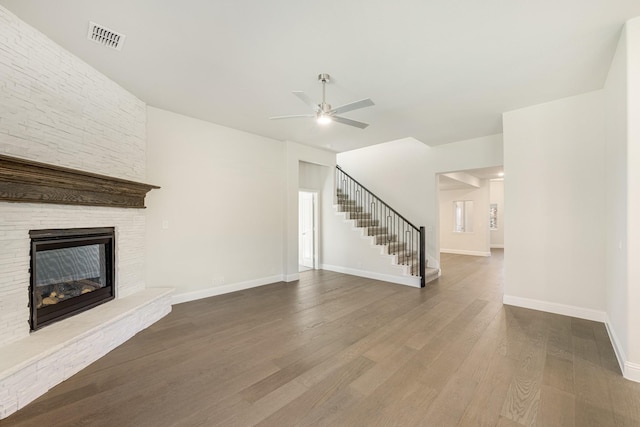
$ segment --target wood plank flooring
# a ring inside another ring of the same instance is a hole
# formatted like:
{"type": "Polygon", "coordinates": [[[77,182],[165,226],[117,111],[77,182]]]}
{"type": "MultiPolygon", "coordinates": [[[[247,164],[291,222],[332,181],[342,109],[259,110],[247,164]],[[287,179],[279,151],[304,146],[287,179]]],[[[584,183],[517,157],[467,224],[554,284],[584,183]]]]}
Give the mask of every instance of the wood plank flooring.
{"type": "Polygon", "coordinates": [[[442,254],[443,276],[422,290],[325,271],[302,272],[299,282],[273,285],[177,305],[171,314],[17,413],[0,422],[0,426],[437,426],[640,426],[640,384],[622,379],[604,324],[502,305],[502,250],[496,250],[489,258],[442,254]]]}

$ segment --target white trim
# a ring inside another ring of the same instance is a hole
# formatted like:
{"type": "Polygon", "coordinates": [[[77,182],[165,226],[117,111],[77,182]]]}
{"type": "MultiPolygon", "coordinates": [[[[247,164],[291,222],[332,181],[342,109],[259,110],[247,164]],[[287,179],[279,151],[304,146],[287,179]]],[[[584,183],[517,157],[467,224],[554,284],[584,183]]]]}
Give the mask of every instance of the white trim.
{"type": "Polygon", "coordinates": [[[602,322],[604,323],[606,319],[606,313],[603,311],[568,305],[563,304],[520,297],[508,295],[503,295],[503,304],[526,308],[574,317],[594,321],[602,322]]]}
{"type": "Polygon", "coordinates": [[[470,251],[466,250],[448,249],[442,249],[441,247],[440,252],[442,253],[455,254],[464,255],[481,256],[486,257],[491,256],[491,252],[489,251],[470,251]]]}
{"type": "Polygon", "coordinates": [[[320,269],[357,276],[394,283],[414,287],[420,288],[420,277],[409,276],[405,277],[373,272],[369,271],[355,269],[346,267],[322,264],[320,269]]]}
{"type": "Polygon", "coordinates": [[[495,248],[504,249],[504,244],[490,244],[490,248],[495,248]]]}
{"type": "Polygon", "coordinates": [[[427,275],[425,278],[425,283],[427,284],[438,279],[442,276],[442,271],[439,269],[437,269],[438,274],[433,276],[436,276],[429,279],[427,275]]]}
{"type": "Polygon", "coordinates": [[[291,282],[299,280],[299,272],[298,272],[287,275],[285,275],[281,280],[285,282],[291,282]]]}
{"type": "Polygon", "coordinates": [[[640,364],[627,361],[625,353],[620,341],[611,325],[611,322],[607,313],[605,325],[622,373],[624,378],[636,382],[640,382],[640,364]]]}
{"type": "Polygon", "coordinates": [[[608,334],[621,371],[624,376],[625,367],[624,369],[626,357],[624,350],[620,344],[620,341],[611,325],[611,323],[608,314],[606,314],[606,319],[605,323],[606,329],[608,334]]]}
{"type": "Polygon", "coordinates": [[[640,382],[640,364],[626,361],[626,356],[620,341],[611,325],[610,320],[606,312],[602,311],[573,306],[545,301],[512,296],[504,294],[503,299],[504,304],[569,316],[604,323],[617,359],[619,365],[624,378],[636,382],[640,382]]]}
{"type": "Polygon", "coordinates": [[[623,376],[627,379],[636,382],[640,382],[640,364],[638,364],[630,362],[625,362],[625,368],[623,372],[623,376]]]}
{"type": "MultiPolygon", "coordinates": [[[[283,280],[283,276],[278,275],[231,284],[220,286],[212,287],[200,290],[173,295],[172,301],[172,305],[210,297],[224,294],[247,289],[284,281],[283,280]]],[[[297,272],[295,276],[298,276],[297,272]]]]}
{"type": "MultiPolygon", "coordinates": [[[[315,189],[299,188],[298,193],[298,205],[300,199],[299,192],[304,192],[313,194],[313,232],[314,236],[313,261],[313,265],[312,269],[318,269],[319,261],[319,246],[320,222],[319,207],[322,202],[320,190],[315,189]]],[[[299,265],[303,265],[299,253],[298,255],[299,265]]],[[[290,281],[298,280],[298,276],[296,278],[290,281]]],[[[298,251],[300,252],[300,247],[298,247],[298,251]]],[[[297,233],[300,233],[299,229],[297,233]]]]}

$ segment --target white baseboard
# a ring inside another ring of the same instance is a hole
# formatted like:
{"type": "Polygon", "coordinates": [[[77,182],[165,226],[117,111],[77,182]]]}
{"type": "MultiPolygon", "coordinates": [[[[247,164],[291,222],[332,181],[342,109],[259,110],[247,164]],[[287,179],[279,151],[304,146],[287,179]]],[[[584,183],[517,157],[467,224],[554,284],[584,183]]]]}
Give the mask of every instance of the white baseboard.
{"type": "Polygon", "coordinates": [[[292,282],[298,280],[299,280],[299,273],[292,273],[294,274],[285,275],[283,279],[283,281],[288,282],[292,282]]]}
{"type": "Polygon", "coordinates": [[[383,281],[420,288],[420,277],[407,276],[405,277],[373,272],[345,267],[323,264],[320,267],[321,269],[341,273],[383,281]]]}
{"type": "Polygon", "coordinates": [[[482,256],[486,257],[491,256],[491,252],[489,251],[470,251],[466,250],[448,249],[442,249],[441,247],[440,252],[443,253],[454,254],[465,255],[478,256],[482,256]]]}
{"type": "Polygon", "coordinates": [[[190,301],[201,299],[233,292],[261,286],[278,282],[285,281],[283,275],[278,275],[242,282],[220,286],[212,287],[200,290],[173,295],[172,301],[172,305],[178,304],[190,301]]]}
{"type": "Polygon", "coordinates": [[[602,311],[574,306],[551,302],[520,297],[508,295],[503,295],[503,304],[508,305],[515,306],[574,317],[593,321],[604,322],[606,321],[606,313],[602,311]]]}
{"type": "Polygon", "coordinates": [[[625,362],[624,367],[623,374],[624,378],[636,382],[640,382],[640,364],[638,364],[630,362],[625,362]]]}
{"type": "Polygon", "coordinates": [[[609,317],[607,314],[605,325],[622,373],[626,379],[636,382],[640,382],[640,364],[627,361],[625,352],[620,343],[621,343],[611,324],[609,317]]]}
{"type": "Polygon", "coordinates": [[[624,350],[620,345],[620,341],[611,325],[610,319],[607,314],[605,323],[606,329],[613,347],[614,351],[621,370],[624,375],[626,356],[624,350]]]}
{"type": "Polygon", "coordinates": [[[490,248],[494,248],[498,249],[496,248],[504,249],[504,244],[492,244],[491,243],[490,248]]]}

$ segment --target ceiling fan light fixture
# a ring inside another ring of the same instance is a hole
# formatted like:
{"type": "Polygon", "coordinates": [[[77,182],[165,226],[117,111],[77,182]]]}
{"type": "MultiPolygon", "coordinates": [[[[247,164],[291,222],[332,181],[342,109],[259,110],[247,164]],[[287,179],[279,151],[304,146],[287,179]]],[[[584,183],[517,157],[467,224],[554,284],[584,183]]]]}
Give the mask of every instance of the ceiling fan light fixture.
{"type": "Polygon", "coordinates": [[[330,116],[325,114],[319,114],[317,118],[317,122],[322,125],[326,125],[332,122],[332,120],[330,116]]]}

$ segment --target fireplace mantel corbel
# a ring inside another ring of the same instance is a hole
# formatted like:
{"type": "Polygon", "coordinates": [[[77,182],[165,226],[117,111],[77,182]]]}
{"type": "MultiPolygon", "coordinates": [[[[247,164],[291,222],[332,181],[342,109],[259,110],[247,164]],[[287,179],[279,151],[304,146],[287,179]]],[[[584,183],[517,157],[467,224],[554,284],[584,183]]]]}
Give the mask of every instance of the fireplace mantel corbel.
{"type": "Polygon", "coordinates": [[[146,195],[150,190],[161,188],[156,186],[63,167],[2,155],[0,155],[0,201],[32,203],[42,203],[129,208],[145,208],[144,201],[146,195]]]}

